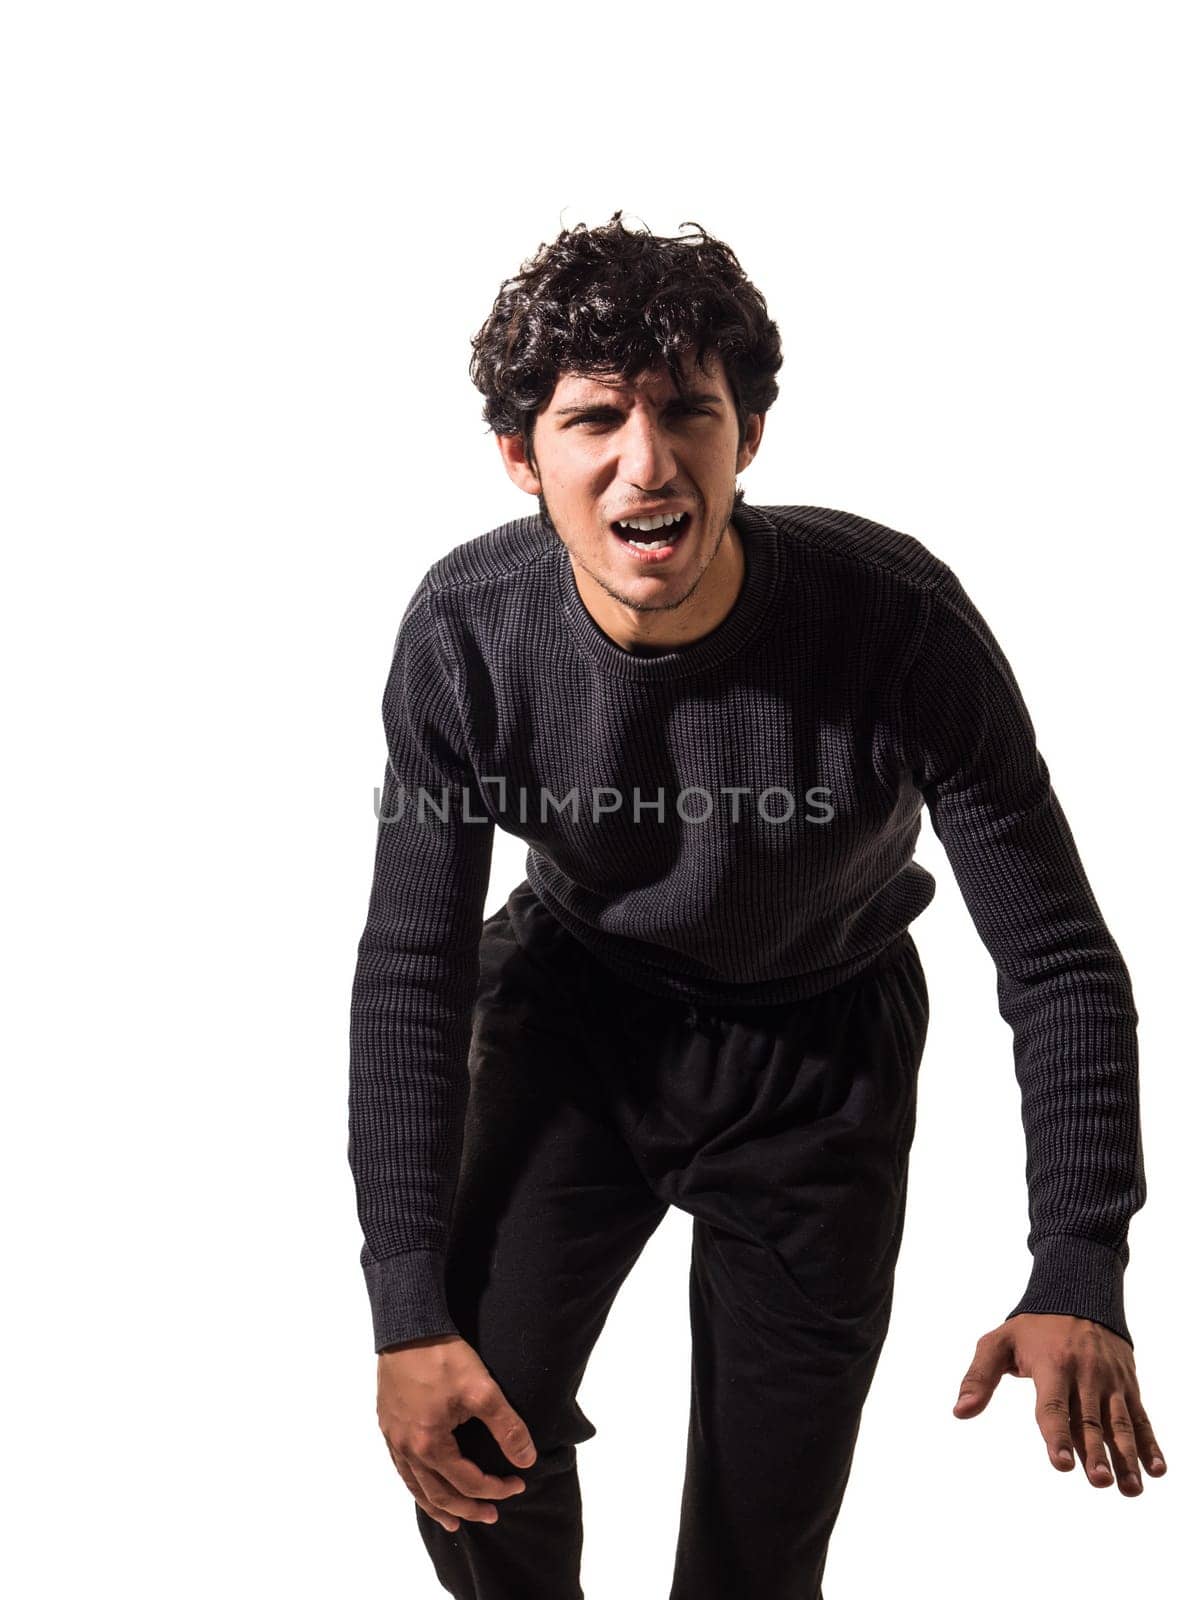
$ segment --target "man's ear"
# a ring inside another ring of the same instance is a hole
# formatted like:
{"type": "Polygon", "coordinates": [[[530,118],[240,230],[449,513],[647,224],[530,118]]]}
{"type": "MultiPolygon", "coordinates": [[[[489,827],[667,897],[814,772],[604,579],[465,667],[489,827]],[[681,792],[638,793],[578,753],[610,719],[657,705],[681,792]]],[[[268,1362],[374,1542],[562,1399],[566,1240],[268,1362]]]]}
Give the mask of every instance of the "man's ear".
{"type": "Polygon", "coordinates": [[[497,435],[496,440],[508,476],[518,488],[531,495],[539,495],[541,488],[540,480],[536,468],[536,462],[532,463],[527,459],[523,437],[519,434],[497,435]]]}
{"type": "Polygon", "coordinates": [[[765,413],[753,413],[748,416],[746,435],[738,454],[736,471],[740,472],[746,469],[754,458],[760,445],[765,424],[765,413]]]}

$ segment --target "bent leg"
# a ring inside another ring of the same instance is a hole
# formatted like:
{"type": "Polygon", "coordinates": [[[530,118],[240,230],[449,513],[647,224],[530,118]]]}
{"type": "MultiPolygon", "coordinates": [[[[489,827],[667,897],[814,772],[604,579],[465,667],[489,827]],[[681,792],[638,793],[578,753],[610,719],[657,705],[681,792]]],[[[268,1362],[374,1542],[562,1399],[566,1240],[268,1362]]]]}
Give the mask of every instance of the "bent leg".
{"type": "Polygon", "coordinates": [[[447,1297],[451,1314],[531,1433],[539,1455],[532,1468],[517,1468],[505,1458],[484,1422],[474,1417],[454,1430],[461,1451],[485,1470],[505,1476],[518,1471],[527,1485],[523,1493],[496,1502],[499,1518],[492,1525],[463,1520],[453,1534],[417,1509],[419,1529],[442,1585],[460,1600],[568,1600],[579,1597],[583,1531],[575,1447],[597,1431],[576,1400],[588,1359],[620,1286],[667,1209],[644,1183],[586,1066],[580,1009],[557,976],[569,976],[518,945],[503,913],[486,924],[471,1059],[471,1088],[447,1259],[447,1297]]]}

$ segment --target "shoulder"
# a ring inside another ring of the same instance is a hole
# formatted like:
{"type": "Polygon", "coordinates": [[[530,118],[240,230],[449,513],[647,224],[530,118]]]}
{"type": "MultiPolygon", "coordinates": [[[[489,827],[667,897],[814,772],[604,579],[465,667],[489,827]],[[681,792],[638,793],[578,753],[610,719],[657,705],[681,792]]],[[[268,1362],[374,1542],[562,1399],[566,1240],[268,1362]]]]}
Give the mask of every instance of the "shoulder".
{"type": "Polygon", "coordinates": [[[495,585],[511,578],[526,579],[542,565],[548,568],[559,547],[559,541],[544,525],[539,516],[533,515],[507,521],[452,547],[427,569],[421,587],[431,596],[452,598],[456,593],[495,585]]]}
{"type": "Polygon", "coordinates": [[[412,638],[421,646],[432,644],[447,660],[472,647],[468,644],[511,634],[515,618],[541,614],[554,605],[557,581],[556,556],[562,544],[538,515],[512,519],[451,547],[425,570],[409,600],[396,637],[412,638]]]}
{"type": "Polygon", "coordinates": [[[754,507],[777,527],[793,560],[793,569],[810,576],[813,563],[832,565],[868,577],[873,575],[918,593],[938,589],[952,577],[949,567],[915,536],[849,511],[815,506],[775,505],[754,507]]]}
{"type": "Polygon", "coordinates": [[[424,570],[405,608],[398,635],[429,637],[438,635],[453,618],[469,619],[477,613],[492,614],[497,604],[504,610],[511,604],[512,587],[519,584],[526,604],[539,590],[549,595],[554,576],[553,559],[560,543],[537,515],[511,520],[454,545],[424,570]]]}

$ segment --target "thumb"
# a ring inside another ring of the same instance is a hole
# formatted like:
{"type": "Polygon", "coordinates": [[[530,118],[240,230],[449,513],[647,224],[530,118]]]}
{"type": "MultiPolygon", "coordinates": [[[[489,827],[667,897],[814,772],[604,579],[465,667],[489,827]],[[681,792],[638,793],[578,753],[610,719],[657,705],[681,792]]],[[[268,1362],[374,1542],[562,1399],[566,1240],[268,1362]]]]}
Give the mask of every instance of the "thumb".
{"type": "Polygon", "coordinates": [[[1001,1334],[994,1337],[985,1336],[977,1343],[975,1356],[962,1381],[958,1398],[953,1408],[953,1415],[964,1418],[975,1416],[985,1408],[1000,1379],[1009,1368],[1009,1357],[1007,1347],[1007,1335],[1001,1334]]]}
{"type": "Polygon", "coordinates": [[[537,1459],[537,1453],[532,1438],[523,1420],[509,1404],[498,1387],[493,1384],[489,1401],[476,1412],[486,1424],[507,1459],[518,1466],[531,1467],[537,1459]]]}

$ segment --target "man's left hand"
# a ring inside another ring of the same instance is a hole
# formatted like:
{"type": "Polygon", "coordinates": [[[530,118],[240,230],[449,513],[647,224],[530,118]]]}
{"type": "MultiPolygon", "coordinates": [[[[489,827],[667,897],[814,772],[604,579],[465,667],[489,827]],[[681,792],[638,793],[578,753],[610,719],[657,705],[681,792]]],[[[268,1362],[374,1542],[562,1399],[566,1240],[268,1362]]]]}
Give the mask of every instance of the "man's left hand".
{"type": "Polygon", "coordinates": [[[1032,1377],[1036,1391],[1035,1416],[1055,1469],[1072,1471],[1077,1453],[1093,1486],[1106,1487],[1116,1480],[1124,1496],[1141,1495],[1143,1486],[1138,1459],[1153,1477],[1161,1477],[1167,1468],[1141,1401],[1132,1349],[1127,1341],[1096,1321],[1069,1315],[1028,1313],[1014,1317],[979,1338],[974,1358],[964,1377],[952,1414],[965,1419],[981,1413],[1003,1375],[1032,1377]],[[1106,1443],[1112,1458],[1111,1468],[1105,1452],[1106,1443]]]}

